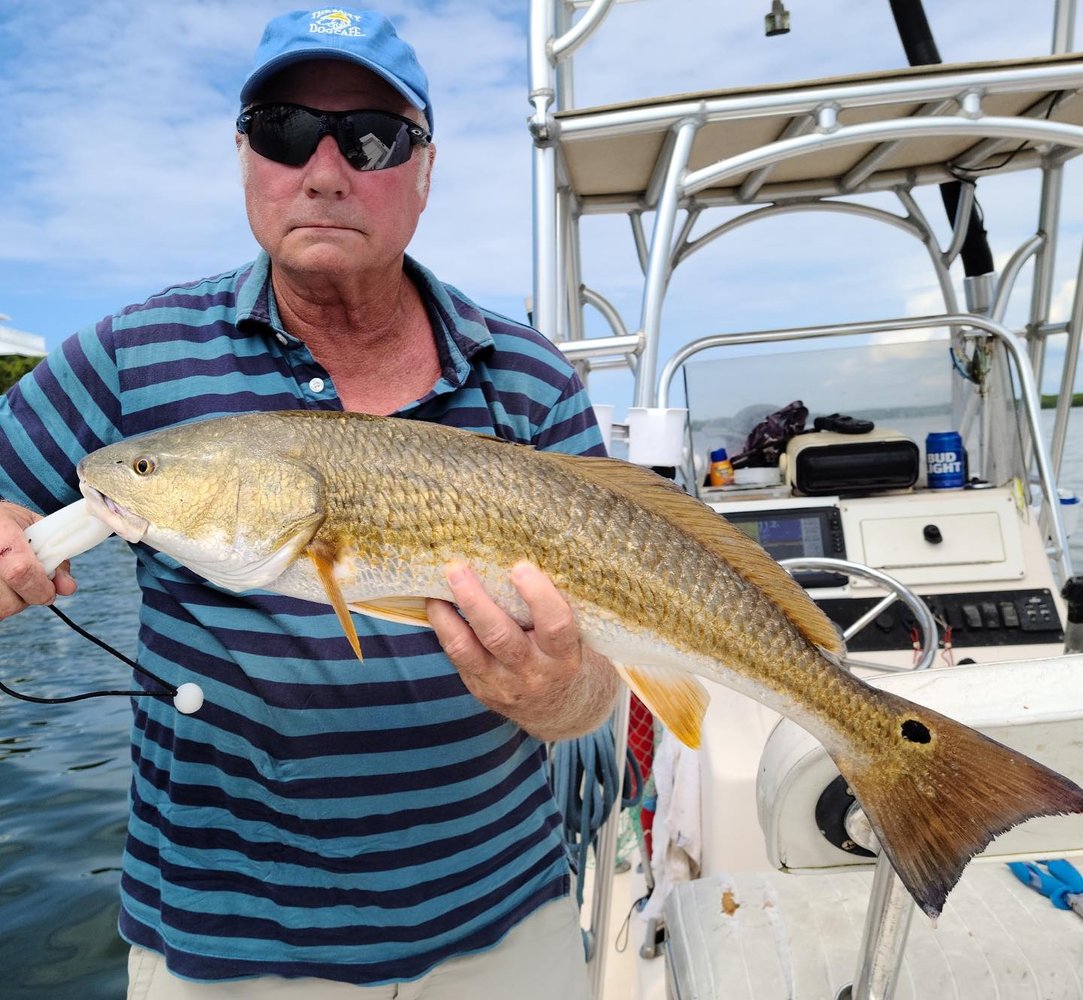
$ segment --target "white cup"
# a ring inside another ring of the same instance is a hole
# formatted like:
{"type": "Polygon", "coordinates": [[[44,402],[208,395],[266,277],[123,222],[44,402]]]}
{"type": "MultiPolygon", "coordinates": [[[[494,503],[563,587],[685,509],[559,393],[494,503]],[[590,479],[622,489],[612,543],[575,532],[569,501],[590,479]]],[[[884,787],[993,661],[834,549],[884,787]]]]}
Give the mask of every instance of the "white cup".
{"type": "Polygon", "coordinates": [[[592,404],[597,423],[602,436],[607,453],[612,453],[612,430],[614,406],[609,404],[592,404]]]}
{"type": "Polygon", "coordinates": [[[631,463],[647,466],[680,466],[683,460],[685,424],[688,410],[683,408],[631,407],[628,413],[628,425],[629,443],[628,458],[631,463]]]}

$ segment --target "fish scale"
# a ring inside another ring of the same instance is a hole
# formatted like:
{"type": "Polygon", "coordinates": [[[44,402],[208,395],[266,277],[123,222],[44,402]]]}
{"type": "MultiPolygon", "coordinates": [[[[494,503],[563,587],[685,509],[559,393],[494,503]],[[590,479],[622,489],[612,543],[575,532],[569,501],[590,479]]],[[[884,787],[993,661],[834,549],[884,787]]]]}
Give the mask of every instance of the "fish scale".
{"type": "Polygon", "coordinates": [[[840,639],[834,627],[800,587],[749,537],[662,478],[624,462],[543,452],[425,422],[325,411],[294,411],[226,417],[175,427],[109,446],[83,459],[78,469],[88,508],[130,541],[144,541],[221,586],[236,590],[263,589],[332,605],[359,657],[361,649],[350,611],[426,626],[425,598],[451,599],[442,569],[448,561],[465,560],[475,568],[493,599],[524,625],[527,611],[507,572],[525,558],[546,572],[571,604],[584,642],[609,657],[656,715],[681,738],[697,746],[707,695],[695,674],[726,684],[793,718],[821,740],[864,809],[881,845],[915,901],[930,915],[938,914],[967,861],[999,833],[1032,816],[1083,811],[1083,790],[1062,775],[952,720],[863,682],[839,666],[840,639]]]}

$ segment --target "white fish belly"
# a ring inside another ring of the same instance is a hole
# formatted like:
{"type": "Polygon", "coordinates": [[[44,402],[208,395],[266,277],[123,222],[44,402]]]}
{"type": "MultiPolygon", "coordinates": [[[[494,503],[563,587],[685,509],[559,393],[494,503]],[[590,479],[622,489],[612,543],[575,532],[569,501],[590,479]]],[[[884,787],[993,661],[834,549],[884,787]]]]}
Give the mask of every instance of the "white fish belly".
{"type": "MultiPolygon", "coordinates": [[[[654,631],[630,626],[611,612],[588,602],[571,602],[584,642],[607,658],[622,665],[680,671],[712,680],[746,695],[791,718],[823,739],[827,734],[796,697],[787,697],[757,680],[753,671],[728,665],[723,657],[712,657],[681,647],[654,631]]],[[[452,596],[444,577],[443,565],[428,565],[403,558],[376,566],[350,555],[335,562],[335,577],[349,605],[391,597],[428,597],[451,601],[452,596]]],[[[510,581],[507,568],[473,565],[488,595],[522,627],[529,627],[533,622],[528,608],[510,581]]],[[[313,564],[306,557],[296,560],[269,589],[285,595],[325,604],[330,603],[313,564]]]]}

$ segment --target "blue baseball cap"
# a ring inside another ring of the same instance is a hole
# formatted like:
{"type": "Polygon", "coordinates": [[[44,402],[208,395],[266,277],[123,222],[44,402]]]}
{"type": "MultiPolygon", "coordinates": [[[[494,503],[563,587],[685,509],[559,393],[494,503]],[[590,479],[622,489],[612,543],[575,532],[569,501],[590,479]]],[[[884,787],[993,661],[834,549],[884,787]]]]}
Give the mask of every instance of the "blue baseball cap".
{"type": "Polygon", "coordinates": [[[433,127],[433,112],[429,101],[427,76],[418,61],[413,47],[399,38],[391,21],[378,12],[336,7],[286,13],[271,20],[266,27],[256,53],[254,65],[239,93],[242,107],[250,103],[259,88],[274,74],[293,63],[314,59],[337,59],[355,63],[380,76],[403,95],[410,104],[424,111],[430,132],[433,127]]]}

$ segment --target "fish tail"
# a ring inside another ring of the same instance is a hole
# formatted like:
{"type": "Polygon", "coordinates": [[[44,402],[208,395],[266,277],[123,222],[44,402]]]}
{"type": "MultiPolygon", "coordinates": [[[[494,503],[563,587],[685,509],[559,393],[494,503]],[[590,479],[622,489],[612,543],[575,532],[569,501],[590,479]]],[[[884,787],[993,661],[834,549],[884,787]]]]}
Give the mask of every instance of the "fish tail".
{"type": "Polygon", "coordinates": [[[887,856],[905,886],[925,913],[935,918],[969,860],[998,835],[1030,817],[1083,812],[1083,790],[1071,780],[1020,753],[956,721],[881,691],[898,724],[893,746],[872,754],[836,755],[836,763],[865,812],[887,856]]]}

